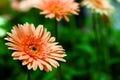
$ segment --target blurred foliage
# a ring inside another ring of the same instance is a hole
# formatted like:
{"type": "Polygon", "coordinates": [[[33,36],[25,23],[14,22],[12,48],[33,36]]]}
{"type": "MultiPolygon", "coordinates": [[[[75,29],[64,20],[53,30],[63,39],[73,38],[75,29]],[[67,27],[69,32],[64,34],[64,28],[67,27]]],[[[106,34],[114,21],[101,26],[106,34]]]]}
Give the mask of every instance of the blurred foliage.
{"type": "MultiPolygon", "coordinates": [[[[61,63],[60,61],[60,67],[56,69],[54,68],[53,67],[53,71],[47,73],[44,71],[40,71],[38,68],[37,71],[31,71],[31,80],[120,80],[120,31],[120,27],[119,23],[120,17],[120,12],[119,7],[120,9],[120,3],[115,2],[117,1],[112,1],[114,6],[115,6],[116,11],[112,17],[110,18],[110,22],[106,24],[104,24],[103,31],[104,35],[103,33],[102,39],[99,45],[100,47],[100,51],[97,51],[96,41],[94,31],[92,27],[92,15],[88,9],[82,8],[79,16],[69,16],[70,20],[69,24],[63,20],[59,22],[58,27],[58,40],[59,44],[63,46],[67,54],[66,58],[67,62],[65,63],[61,63]]],[[[46,19],[45,20],[44,15],[39,15],[39,10],[37,9],[32,8],[30,11],[26,12],[18,12],[12,9],[11,8],[8,0],[1,0],[0,3],[0,79],[5,80],[27,80],[27,71],[26,66],[22,66],[20,61],[14,61],[11,56],[12,52],[12,51],[7,49],[7,46],[5,46],[5,42],[7,42],[3,39],[7,36],[6,33],[7,31],[11,31],[11,30],[13,26],[18,24],[22,24],[26,22],[35,24],[35,26],[42,24],[52,33],[52,36],[54,36],[54,19],[46,19]]],[[[101,27],[103,26],[102,22],[104,21],[99,18],[101,17],[97,17],[98,21],[99,22],[101,27]]],[[[99,33],[98,35],[101,37],[99,33]]]]}

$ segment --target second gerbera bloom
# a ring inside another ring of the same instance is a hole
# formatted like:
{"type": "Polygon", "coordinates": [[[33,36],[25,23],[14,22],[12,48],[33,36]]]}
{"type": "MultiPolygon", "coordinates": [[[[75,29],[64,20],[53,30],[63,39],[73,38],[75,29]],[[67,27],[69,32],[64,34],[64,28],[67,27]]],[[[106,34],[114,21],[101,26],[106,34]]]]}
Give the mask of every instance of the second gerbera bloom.
{"type": "Polygon", "coordinates": [[[5,39],[10,42],[8,42],[5,44],[9,46],[9,49],[15,50],[12,55],[15,60],[22,60],[22,65],[27,65],[28,69],[31,69],[36,70],[38,66],[42,71],[44,69],[46,71],[51,71],[52,69],[51,65],[55,67],[59,66],[59,64],[56,60],[65,62],[65,59],[63,59],[64,55],[65,57],[66,55],[63,48],[61,47],[63,46],[57,45],[59,43],[55,42],[55,37],[51,37],[50,31],[49,33],[46,28],[45,30],[42,25],[40,25],[35,29],[34,25],[33,24],[29,24],[27,23],[23,25],[14,26],[14,27],[11,32],[12,33],[8,33],[9,37],[5,38],[5,39]]]}
{"type": "Polygon", "coordinates": [[[63,18],[67,21],[69,21],[69,18],[66,16],[70,14],[78,15],[79,8],[78,4],[79,5],[78,3],[74,2],[74,0],[40,0],[38,4],[35,6],[41,10],[43,11],[39,13],[42,14],[46,14],[46,18],[54,18],[55,17],[57,21],[59,21],[63,18]]]}
{"type": "Polygon", "coordinates": [[[113,13],[114,12],[114,8],[111,4],[110,6],[110,1],[108,0],[82,0],[84,1],[80,4],[82,5],[88,7],[86,8],[90,8],[94,11],[92,12],[98,13],[102,15],[106,15],[107,16],[113,13]]]}

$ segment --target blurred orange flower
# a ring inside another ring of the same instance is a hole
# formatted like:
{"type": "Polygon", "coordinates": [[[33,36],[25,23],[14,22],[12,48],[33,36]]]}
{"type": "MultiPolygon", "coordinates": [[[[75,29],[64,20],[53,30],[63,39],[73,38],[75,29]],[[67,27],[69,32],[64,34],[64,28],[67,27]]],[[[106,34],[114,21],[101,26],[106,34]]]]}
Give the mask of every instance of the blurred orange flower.
{"type": "Polygon", "coordinates": [[[90,8],[94,11],[92,12],[100,13],[102,15],[107,15],[107,16],[114,12],[114,8],[111,4],[110,6],[110,0],[82,0],[84,1],[80,4],[82,5],[88,7],[86,8],[90,8]]]}
{"type": "Polygon", "coordinates": [[[58,45],[57,44],[59,43],[55,42],[55,37],[51,37],[50,31],[49,33],[46,28],[45,30],[42,25],[40,25],[35,29],[34,25],[33,24],[29,24],[27,23],[23,25],[14,26],[14,27],[11,31],[11,33],[7,33],[8,35],[8,37],[4,39],[8,41],[10,41],[5,44],[9,46],[9,49],[15,50],[16,51],[12,53],[12,55],[14,60],[22,60],[22,65],[27,65],[28,69],[31,69],[36,70],[38,66],[41,69],[39,70],[51,71],[52,69],[51,65],[55,67],[56,69],[58,65],[59,67],[59,62],[58,64],[57,60],[59,61],[66,62],[66,60],[62,58],[66,55],[62,46],[58,45]]]}
{"type": "Polygon", "coordinates": [[[18,11],[28,11],[29,10],[33,7],[34,7],[35,4],[38,3],[39,0],[11,0],[11,4],[12,8],[18,11]]]}
{"type": "Polygon", "coordinates": [[[11,0],[11,5],[13,9],[18,10],[19,10],[19,2],[21,1],[17,0],[11,0]]]}
{"type": "Polygon", "coordinates": [[[76,2],[73,1],[75,0],[39,0],[39,2],[36,6],[36,8],[38,8],[43,11],[39,13],[42,14],[46,14],[46,16],[44,17],[49,18],[54,18],[55,17],[57,21],[60,21],[63,17],[68,23],[69,19],[67,16],[67,15],[71,14],[78,15],[79,8],[79,4],[76,2]]]}

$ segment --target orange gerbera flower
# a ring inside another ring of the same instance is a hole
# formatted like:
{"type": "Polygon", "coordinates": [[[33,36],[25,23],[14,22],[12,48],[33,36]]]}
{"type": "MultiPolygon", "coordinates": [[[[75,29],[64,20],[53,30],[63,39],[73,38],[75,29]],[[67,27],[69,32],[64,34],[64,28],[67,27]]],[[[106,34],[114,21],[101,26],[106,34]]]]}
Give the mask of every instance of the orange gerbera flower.
{"type": "Polygon", "coordinates": [[[100,13],[102,15],[108,15],[114,12],[114,10],[113,6],[109,4],[111,2],[108,0],[83,0],[82,5],[87,7],[88,8],[94,9],[93,10],[93,12],[100,13]]]}
{"type": "Polygon", "coordinates": [[[70,14],[78,15],[79,8],[78,4],[79,5],[76,1],[75,3],[74,0],[40,0],[38,4],[35,6],[43,11],[39,13],[42,14],[46,14],[46,16],[44,17],[48,18],[52,18],[56,17],[56,20],[59,21],[64,17],[65,20],[68,21],[69,21],[69,18],[66,16],[70,14]]]}
{"type": "Polygon", "coordinates": [[[11,31],[11,33],[6,33],[10,36],[6,38],[5,39],[10,42],[5,43],[10,47],[8,48],[16,51],[12,53],[12,55],[14,60],[22,60],[22,65],[27,65],[28,69],[31,69],[36,70],[38,66],[40,69],[40,70],[51,71],[52,69],[51,65],[55,67],[56,69],[58,65],[59,67],[59,62],[58,64],[57,60],[65,62],[65,59],[63,59],[64,55],[65,57],[66,55],[63,48],[61,47],[63,46],[57,45],[59,43],[55,42],[55,37],[51,37],[50,31],[49,33],[46,28],[45,30],[42,25],[40,25],[35,29],[34,25],[33,24],[29,24],[27,23],[23,25],[14,26],[14,27],[11,31]]]}

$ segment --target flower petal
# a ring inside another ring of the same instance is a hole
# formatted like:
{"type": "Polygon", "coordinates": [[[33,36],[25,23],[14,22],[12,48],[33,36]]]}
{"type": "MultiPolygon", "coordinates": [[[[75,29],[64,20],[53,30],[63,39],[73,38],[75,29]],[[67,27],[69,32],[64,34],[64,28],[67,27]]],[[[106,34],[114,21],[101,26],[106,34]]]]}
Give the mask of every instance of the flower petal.
{"type": "Polygon", "coordinates": [[[38,61],[46,67],[46,71],[49,72],[47,71],[52,71],[52,67],[46,62],[42,60],[40,60],[38,61]]]}
{"type": "Polygon", "coordinates": [[[56,68],[57,68],[58,65],[59,67],[59,63],[56,61],[52,59],[48,58],[45,60],[50,63],[50,64],[56,68]]]}

